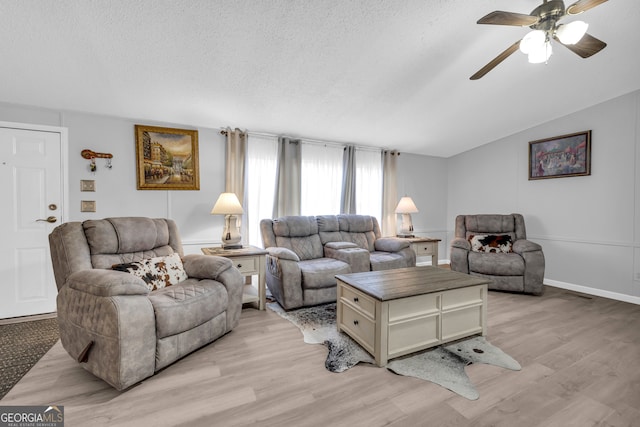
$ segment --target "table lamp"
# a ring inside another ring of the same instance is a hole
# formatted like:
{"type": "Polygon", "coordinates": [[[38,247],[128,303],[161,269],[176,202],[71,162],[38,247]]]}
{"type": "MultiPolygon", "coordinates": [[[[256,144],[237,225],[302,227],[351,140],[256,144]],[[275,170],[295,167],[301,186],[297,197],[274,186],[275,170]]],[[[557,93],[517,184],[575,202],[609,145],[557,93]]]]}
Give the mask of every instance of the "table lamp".
{"type": "Polygon", "coordinates": [[[419,212],[416,206],[411,198],[407,196],[403,196],[400,200],[395,210],[395,214],[396,213],[402,214],[402,225],[400,233],[396,236],[406,238],[411,237],[415,237],[413,233],[413,228],[411,216],[410,214],[419,212]]]}
{"type": "Polygon", "coordinates": [[[239,231],[237,215],[242,215],[244,212],[242,207],[235,193],[221,193],[210,213],[213,215],[225,215],[225,225],[222,236],[222,247],[225,249],[237,249],[242,248],[241,242],[241,235],[239,231]]]}

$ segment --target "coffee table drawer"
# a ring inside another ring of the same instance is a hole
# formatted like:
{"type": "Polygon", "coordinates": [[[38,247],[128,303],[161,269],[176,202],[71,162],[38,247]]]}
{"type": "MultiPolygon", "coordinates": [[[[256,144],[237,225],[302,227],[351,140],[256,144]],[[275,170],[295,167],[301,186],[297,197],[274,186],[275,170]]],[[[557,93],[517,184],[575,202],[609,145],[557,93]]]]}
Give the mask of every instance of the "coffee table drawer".
{"type": "Polygon", "coordinates": [[[458,289],[450,290],[447,291],[442,294],[442,309],[443,311],[465,306],[472,304],[480,304],[483,300],[483,286],[476,286],[474,287],[470,287],[458,289]]]}
{"type": "Polygon", "coordinates": [[[375,335],[375,322],[358,311],[345,304],[340,305],[342,312],[342,325],[343,329],[348,330],[349,334],[359,342],[365,349],[371,353],[374,353],[375,335]]]}
{"type": "Polygon", "coordinates": [[[439,312],[439,302],[440,296],[436,294],[426,294],[412,297],[394,300],[389,302],[389,322],[392,323],[400,320],[439,312]]]}
{"type": "Polygon", "coordinates": [[[375,301],[370,297],[362,293],[350,288],[343,286],[341,289],[341,293],[343,300],[346,300],[350,304],[357,308],[372,319],[376,318],[375,317],[375,301]]]}
{"type": "Polygon", "coordinates": [[[457,339],[459,337],[464,337],[483,332],[483,321],[482,306],[478,305],[448,312],[442,314],[442,340],[445,341],[457,339]]]}
{"type": "Polygon", "coordinates": [[[391,358],[411,353],[423,348],[427,348],[439,344],[440,340],[438,331],[439,323],[439,314],[431,315],[400,322],[389,325],[388,338],[388,357],[391,358]]]}

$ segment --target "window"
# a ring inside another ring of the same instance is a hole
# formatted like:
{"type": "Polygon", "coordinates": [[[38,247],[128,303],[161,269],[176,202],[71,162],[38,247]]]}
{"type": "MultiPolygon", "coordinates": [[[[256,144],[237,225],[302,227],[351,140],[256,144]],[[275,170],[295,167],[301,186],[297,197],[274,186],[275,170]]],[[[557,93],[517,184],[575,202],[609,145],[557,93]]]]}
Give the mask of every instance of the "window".
{"type": "Polygon", "coordinates": [[[380,225],[382,213],[382,168],[381,151],[377,150],[357,148],[355,156],[356,170],[356,213],[364,215],[370,215],[376,217],[380,225]]]}
{"type": "Polygon", "coordinates": [[[340,213],[340,208],[342,181],[342,168],[343,146],[330,146],[303,142],[301,153],[301,215],[328,215],[340,213]]]}
{"type": "Polygon", "coordinates": [[[259,225],[261,219],[272,217],[277,157],[277,137],[270,137],[249,135],[247,151],[247,208],[248,244],[262,247],[262,240],[259,225]]]}
{"type": "MultiPolygon", "coordinates": [[[[342,189],[343,159],[344,146],[338,145],[323,144],[302,141],[301,152],[301,215],[324,215],[339,214],[342,189]]],[[[259,224],[261,219],[272,217],[276,180],[278,137],[249,134],[247,156],[247,172],[246,183],[247,201],[246,212],[248,235],[248,244],[262,247],[262,241],[259,224]]],[[[372,148],[356,148],[356,213],[374,216],[380,222],[382,210],[382,171],[381,150],[372,148]]]]}

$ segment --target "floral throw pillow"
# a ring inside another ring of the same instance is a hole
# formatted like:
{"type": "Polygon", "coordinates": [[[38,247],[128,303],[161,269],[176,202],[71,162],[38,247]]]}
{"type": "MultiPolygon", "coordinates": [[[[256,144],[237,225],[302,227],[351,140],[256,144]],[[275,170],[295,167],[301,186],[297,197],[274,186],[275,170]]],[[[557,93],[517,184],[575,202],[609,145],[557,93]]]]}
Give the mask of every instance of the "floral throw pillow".
{"type": "Polygon", "coordinates": [[[471,250],[475,252],[494,253],[512,253],[512,243],[510,235],[479,235],[470,235],[468,239],[471,245],[471,250]]]}
{"type": "Polygon", "coordinates": [[[178,253],[175,253],[169,256],[146,259],[140,261],[113,265],[111,269],[129,273],[142,279],[146,284],[150,291],[177,284],[187,279],[187,275],[184,269],[182,261],[178,253]]]}

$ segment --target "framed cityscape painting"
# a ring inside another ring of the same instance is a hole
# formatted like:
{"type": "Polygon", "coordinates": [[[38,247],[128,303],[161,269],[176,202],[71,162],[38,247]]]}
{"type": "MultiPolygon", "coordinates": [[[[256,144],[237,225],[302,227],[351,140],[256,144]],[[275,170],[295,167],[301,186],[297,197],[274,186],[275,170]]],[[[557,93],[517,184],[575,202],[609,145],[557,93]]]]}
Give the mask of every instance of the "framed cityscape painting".
{"type": "Polygon", "coordinates": [[[137,169],[137,190],[199,190],[198,130],[189,130],[139,125],[135,125],[137,169]]]}
{"type": "Polygon", "coordinates": [[[539,140],[529,142],[529,180],[591,175],[591,130],[539,140]]]}

